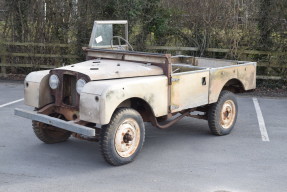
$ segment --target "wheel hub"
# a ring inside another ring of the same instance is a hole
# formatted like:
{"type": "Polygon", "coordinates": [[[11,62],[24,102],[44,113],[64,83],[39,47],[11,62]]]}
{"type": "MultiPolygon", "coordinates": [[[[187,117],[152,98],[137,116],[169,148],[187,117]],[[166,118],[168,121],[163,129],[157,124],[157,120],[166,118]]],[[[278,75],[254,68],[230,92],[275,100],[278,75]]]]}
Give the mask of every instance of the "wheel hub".
{"type": "Polygon", "coordinates": [[[139,144],[140,138],[140,131],[138,123],[133,119],[127,119],[119,126],[116,132],[115,143],[115,148],[117,153],[122,157],[128,157],[132,155],[136,150],[139,144]]]}
{"type": "Polygon", "coordinates": [[[221,114],[221,126],[226,129],[230,128],[232,125],[234,121],[236,115],[236,111],[234,102],[232,100],[228,100],[226,101],[225,101],[222,107],[221,114]]]}
{"type": "Polygon", "coordinates": [[[126,143],[128,143],[133,140],[132,134],[131,136],[129,133],[126,133],[123,138],[123,141],[126,143]]]}

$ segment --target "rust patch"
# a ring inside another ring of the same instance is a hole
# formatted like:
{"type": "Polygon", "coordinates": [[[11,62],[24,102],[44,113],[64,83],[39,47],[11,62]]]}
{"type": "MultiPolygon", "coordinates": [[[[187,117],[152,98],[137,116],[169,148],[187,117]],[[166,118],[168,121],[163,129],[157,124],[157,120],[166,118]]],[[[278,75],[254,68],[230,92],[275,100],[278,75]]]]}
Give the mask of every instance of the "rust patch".
{"type": "Polygon", "coordinates": [[[37,111],[38,113],[48,115],[54,113],[60,114],[64,116],[66,120],[72,121],[78,119],[79,115],[79,111],[73,108],[65,107],[61,107],[54,105],[56,104],[51,104],[44,107],[37,111]]]}
{"type": "MultiPolygon", "coordinates": [[[[84,74],[72,71],[56,69],[50,71],[50,75],[54,74],[58,76],[60,81],[59,87],[54,90],[50,89],[51,91],[51,95],[54,96],[55,101],[55,105],[65,107],[69,107],[79,110],[79,105],[80,95],[75,91],[77,90],[73,90],[75,95],[75,103],[72,105],[68,105],[63,102],[64,96],[64,75],[70,75],[76,77],[76,81],[80,79],[84,79],[87,82],[91,81],[90,80],[89,76],[88,76],[84,74]]],[[[68,86],[72,86],[70,85],[65,85],[68,86]]]]}

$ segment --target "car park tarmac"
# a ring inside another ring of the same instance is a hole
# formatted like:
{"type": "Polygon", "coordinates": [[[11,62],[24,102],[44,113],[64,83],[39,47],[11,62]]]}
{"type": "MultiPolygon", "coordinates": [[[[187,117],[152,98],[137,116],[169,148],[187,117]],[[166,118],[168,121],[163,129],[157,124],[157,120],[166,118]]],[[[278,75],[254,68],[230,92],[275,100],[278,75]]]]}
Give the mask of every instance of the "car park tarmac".
{"type": "Polygon", "coordinates": [[[0,191],[6,192],[11,191],[90,191],[158,191],[235,192],[246,191],[250,192],[285,191],[287,186],[286,182],[287,174],[287,98],[278,99],[274,98],[256,98],[245,96],[238,97],[239,115],[234,129],[230,135],[220,137],[211,135],[206,121],[189,118],[186,118],[167,129],[161,130],[146,124],[146,140],[142,151],[134,162],[125,166],[113,167],[105,163],[101,156],[98,143],[83,141],[71,138],[67,142],[49,145],[43,143],[35,137],[29,120],[14,116],[14,108],[33,109],[24,105],[23,100],[23,82],[16,82],[0,81],[0,164],[0,191]],[[262,128],[262,118],[265,126],[266,133],[262,128]]]}

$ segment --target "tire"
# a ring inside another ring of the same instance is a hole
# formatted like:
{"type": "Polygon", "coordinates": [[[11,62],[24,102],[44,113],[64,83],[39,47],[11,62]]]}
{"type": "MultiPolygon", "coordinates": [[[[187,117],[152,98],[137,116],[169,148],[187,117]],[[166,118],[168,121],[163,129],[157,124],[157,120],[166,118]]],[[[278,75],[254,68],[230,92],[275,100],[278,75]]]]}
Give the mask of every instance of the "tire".
{"type": "Polygon", "coordinates": [[[71,135],[71,132],[65,130],[49,125],[40,122],[34,121],[32,121],[32,124],[34,132],[38,139],[47,144],[52,144],[66,141],[71,135]]]}
{"type": "Polygon", "coordinates": [[[102,154],[105,160],[111,165],[118,166],[126,164],[132,162],[142,149],[144,143],[145,137],[145,129],[143,120],[140,114],[136,110],[129,108],[119,108],[114,113],[109,124],[103,126],[101,131],[100,144],[102,154]]]}
{"type": "Polygon", "coordinates": [[[238,109],[237,101],[235,96],[232,92],[224,90],[225,91],[222,91],[217,102],[213,104],[209,107],[208,116],[208,122],[211,133],[218,136],[221,136],[229,134],[232,130],[233,129],[237,119],[238,109]]]}

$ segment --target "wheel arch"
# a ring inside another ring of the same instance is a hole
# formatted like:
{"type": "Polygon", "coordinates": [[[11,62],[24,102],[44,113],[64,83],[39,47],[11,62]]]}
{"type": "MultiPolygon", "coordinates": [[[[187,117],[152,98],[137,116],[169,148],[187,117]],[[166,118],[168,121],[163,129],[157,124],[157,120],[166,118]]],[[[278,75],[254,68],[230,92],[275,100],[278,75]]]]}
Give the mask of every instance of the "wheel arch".
{"type": "Polygon", "coordinates": [[[234,78],[232,79],[231,79],[225,83],[221,91],[222,92],[223,90],[227,90],[234,93],[240,93],[245,91],[246,89],[244,85],[239,79],[234,78]]]}
{"type": "Polygon", "coordinates": [[[137,97],[134,97],[126,99],[119,104],[115,109],[113,113],[115,113],[116,109],[123,107],[128,107],[133,109],[137,111],[142,117],[144,122],[150,122],[152,118],[154,118],[155,117],[154,112],[151,106],[147,101],[142,98],[137,97]]]}
{"type": "Polygon", "coordinates": [[[209,104],[211,104],[217,102],[219,97],[222,92],[222,91],[226,90],[235,93],[240,93],[246,91],[246,86],[240,79],[236,78],[232,78],[225,81],[218,81],[217,84],[214,84],[210,86],[209,91],[209,104]]]}

